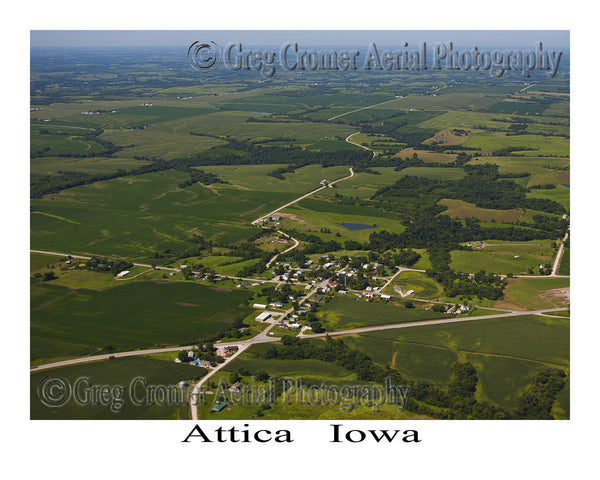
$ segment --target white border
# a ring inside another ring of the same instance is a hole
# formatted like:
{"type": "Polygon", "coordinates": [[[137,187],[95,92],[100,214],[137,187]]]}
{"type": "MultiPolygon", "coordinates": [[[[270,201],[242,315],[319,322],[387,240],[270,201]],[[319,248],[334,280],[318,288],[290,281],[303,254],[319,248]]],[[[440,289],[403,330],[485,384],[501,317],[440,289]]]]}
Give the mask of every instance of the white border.
{"type": "Polygon", "coordinates": [[[288,5],[284,2],[227,2],[223,4],[122,2],[114,0],[90,3],[61,1],[14,4],[4,18],[10,29],[2,31],[5,54],[3,73],[3,134],[2,219],[3,284],[5,371],[2,405],[9,428],[4,431],[12,452],[4,457],[12,471],[42,475],[48,478],[142,477],[227,475],[254,478],[276,475],[298,479],[301,475],[364,477],[438,474],[444,478],[507,477],[562,478],[591,465],[595,455],[593,435],[597,386],[594,370],[598,338],[596,303],[598,282],[594,280],[597,204],[590,193],[597,191],[598,158],[592,141],[597,139],[597,58],[591,33],[598,31],[592,11],[561,2],[527,3],[521,1],[467,2],[340,2],[329,4],[315,0],[288,5]],[[571,388],[572,420],[557,422],[360,422],[360,428],[379,428],[379,424],[418,429],[424,441],[418,445],[329,444],[328,422],[268,422],[284,428],[289,424],[298,438],[291,448],[270,444],[180,444],[192,422],[32,422],[28,420],[28,360],[25,353],[28,340],[28,271],[28,217],[29,29],[332,29],[342,29],[571,29],[572,137],[573,302],[571,388]]]}

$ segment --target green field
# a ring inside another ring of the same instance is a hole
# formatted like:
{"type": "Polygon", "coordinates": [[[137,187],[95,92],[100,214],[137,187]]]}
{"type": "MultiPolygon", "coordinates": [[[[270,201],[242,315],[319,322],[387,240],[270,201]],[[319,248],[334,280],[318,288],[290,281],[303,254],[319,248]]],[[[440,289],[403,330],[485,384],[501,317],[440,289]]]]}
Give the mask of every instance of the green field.
{"type": "Polygon", "coordinates": [[[451,267],[457,271],[475,273],[482,270],[488,273],[503,274],[526,274],[531,267],[536,274],[539,266],[551,263],[554,255],[554,250],[550,245],[518,244],[497,244],[490,241],[490,245],[483,249],[471,251],[465,250],[456,250],[451,252],[451,267]]]}
{"type": "Polygon", "coordinates": [[[414,298],[435,299],[442,295],[443,291],[443,286],[422,272],[406,271],[399,274],[386,289],[384,293],[396,294],[396,287],[401,288],[404,293],[408,292],[410,290],[414,290],[414,298]]]}
{"type": "Polygon", "coordinates": [[[568,305],[560,293],[560,289],[567,289],[570,285],[570,278],[518,278],[510,281],[504,292],[504,299],[496,304],[499,307],[506,305],[519,309],[540,309],[562,307],[568,305]]]}
{"type": "Polygon", "coordinates": [[[176,251],[189,248],[188,240],[195,232],[219,243],[229,243],[251,236],[257,232],[249,223],[259,216],[294,198],[295,194],[281,191],[276,197],[272,193],[242,189],[227,185],[217,189],[197,184],[180,190],[177,184],[190,177],[183,172],[167,171],[130,177],[123,177],[74,188],[31,202],[33,213],[31,217],[31,248],[78,254],[88,254],[120,256],[149,263],[155,262],[154,254],[169,249],[176,251]]]}
{"type": "Polygon", "coordinates": [[[203,336],[216,333],[228,323],[236,319],[243,319],[250,310],[239,305],[248,298],[248,292],[237,290],[229,292],[218,291],[210,287],[189,283],[155,281],[151,282],[136,282],[102,291],[81,288],[77,290],[67,287],[60,287],[49,282],[31,285],[31,360],[38,363],[56,357],[68,357],[93,354],[109,344],[117,350],[132,350],[145,347],[192,342],[203,336]]]}
{"type": "Polygon", "coordinates": [[[170,406],[161,404],[160,399],[152,400],[150,388],[145,387],[156,385],[175,386],[182,380],[190,381],[200,378],[206,374],[206,370],[202,368],[143,356],[136,356],[63,367],[57,370],[33,371],[30,376],[30,419],[86,419],[91,420],[146,419],[189,419],[189,405],[183,401],[185,397],[174,396],[170,398],[179,404],[170,406]],[[73,386],[78,378],[88,377],[90,382],[81,384],[85,387],[108,385],[113,393],[104,405],[85,405],[88,401],[83,393],[81,398],[83,405],[78,405],[73,397],[62,407],[51,408],[44,405],[38,393],[38,386],[43,385],[46,378],[58,376],[73,386]],[[146,379],[147,383],[135,383],[135,398],[130,397],[129,387],[138,376],[146,379]],[[144,399],[154,404],[146,406],[137,406],[137,400],[144,399]],[[125,387],[124,393],[112,389],[117,386],[125,387]]]}
{"type": "Polygon", "coordinates": [[[441,318],[448,315],[437,312],[415,308],[411,309],[392,303],[387,304],[375,302],[368,302],[349,296],[337,296],[319,308],[317,315],[325,328],[329,331],[336,331],[378,325],[408,322],[441,318]]]}
{"type": "Polygon", "coordinates": [[[569,321],[532,316],[484,320],[475,322],[431,326],[408,329],[364,333],[351,337],[344,337],[344,341],[368,354],[372,359],[382,364],[391,364],[406,377],[415,380],[425,380],[443,384],[449,381],[452,363],[458,359],[471,361],[477,370],[481,386],[477,393],[481,400],[489,400],[501,406],[511,407],[516,397],[538,371],[548,366],[556,366],[569,369],[569,321]]]}

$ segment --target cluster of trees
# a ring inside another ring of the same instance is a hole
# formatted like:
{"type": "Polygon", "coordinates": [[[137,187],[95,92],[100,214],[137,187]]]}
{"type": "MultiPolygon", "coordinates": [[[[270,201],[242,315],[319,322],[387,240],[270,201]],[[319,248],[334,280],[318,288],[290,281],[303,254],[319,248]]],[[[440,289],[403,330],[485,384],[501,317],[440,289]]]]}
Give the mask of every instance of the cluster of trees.
{"type": "Polygon", "coordinates": [[[201,170],[193,169],[190,166],[182,170],[190,174],[190,179],[183,182],[179,184],[179,188],[185,188],[192,185],[196,183],[200,183],[206,185],[218,183],[222,183],[223,184],[228,183],[220,178],[216,175],[212,173],[208,173],[201,170]]]}
{"type": "Polygon", "coordinates": [[[527,389],[517,400],[514,414],[514,418],[519,419],[553,419],[551,412],[552,406],[555,401],[558,394],[564,387],[566,383],[566,375],[563,370],[555,368],[547,368],[536,375],[527,389]]]}
{"type": "Polygon", "coordinates": [[[103,272],[109,272],[115,275],[120,272],[129,268],[133,267],[133,263],[123,260],[114,260],[103,258],[93,257],[87,261],[84,267],[89,270],[103,272]]]}

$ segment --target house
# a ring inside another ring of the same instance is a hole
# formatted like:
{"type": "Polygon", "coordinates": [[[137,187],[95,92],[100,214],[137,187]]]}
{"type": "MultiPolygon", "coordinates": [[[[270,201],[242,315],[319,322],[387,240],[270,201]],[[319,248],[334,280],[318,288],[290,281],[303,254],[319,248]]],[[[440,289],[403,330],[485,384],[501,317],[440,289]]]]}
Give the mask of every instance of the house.
{"type": "Polygon", "coordinates": [[[295,329],[299,329],[301,325],[298,323],[293,323],[289,325],[290,328],[295,329]]]}
{"type": "Polygon", "coordinates": [[[365,295],[365,299],[368,301],[373,300],[374,297],[372,293],[368,293],[365,295]]]}
{"type": "Polygon", "coordinates": [[[229,354],[236,352],[240,349],[239,348],[237,345],[232,345],[234,346],[228,346],[224,347],[224,352],[226,355],[229,354]]]}
{"type": "Polygon", "coordinates": [[[256,318],[257,321],[264,321],[271,317],[271,313],[266,311],[258,315],[256,318]]]}
{"type": "Polygon", "coordinates": [[[346,290],[339,290],[338,293],[344,295],[348,293],[346,290]]]}
{"type": "Polygon", "coordinates": [[[277,308],[282,308],[283,306],[283,304],[278,302],[271,302],[269,305],[269,306],[277,308]]]}
{"type": "Polygon", "coordinates": [[[312,285],[308,284],[310,285],[306,285],[305,290],[310,290],[312,287],[312,285]]]}
{"type": "Polygon", "coordinates": [[[228,390],[230,392],[238,392],[241,390],[242,386],[240,382],[238,381],[231,385],[228,390]]]}
{"type": "Polygon", "coordinates": [[[323,300],[323,296],[319,295],[316,295],[314,298],[315,301],[317,302],[321,302],[323,300]]]}
{"type": "Polygon", "coordinates": [[[191,359],[195,358],[194,357],[194,352],[192,351],[188,351],[187,353],[187,357],[191,359]]]}
{"type": "Polygon", "coordinates": [[[183,388],[187,387],[187,383],[183,380],[179,382],[178,387],[179,388],[183,388]]]}
{"type": "Polygon", "coordinates": [[[327,185],[328,181],[327,179],[324,179],[320,181],[320,185],[324,185],[323,186],[327,185]]]}
{"type": "Polygon", "coordinates": [[[270,220],[275,221],[281,221],[283,217],[278,215],[272,215],[268,218],[270,218],[270,220]]]}

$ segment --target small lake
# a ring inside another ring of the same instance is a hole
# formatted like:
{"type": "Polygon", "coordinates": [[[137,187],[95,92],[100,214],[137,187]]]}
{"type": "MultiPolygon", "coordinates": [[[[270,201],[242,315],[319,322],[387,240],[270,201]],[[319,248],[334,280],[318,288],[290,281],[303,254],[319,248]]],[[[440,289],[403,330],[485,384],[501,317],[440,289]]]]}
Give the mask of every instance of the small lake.
{"type": "Polygon", "coordinates": [[[337,224],[346,228],[351,231],[370,229],[377,228],[377,226],[375,225],[362,224],[354,223],[339,223],[337,224]]]}

